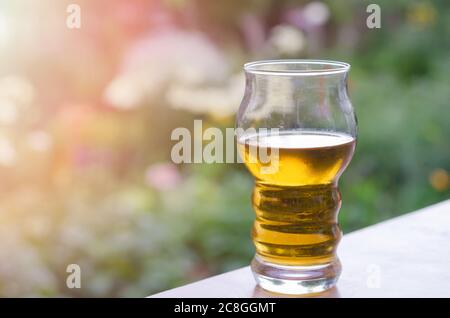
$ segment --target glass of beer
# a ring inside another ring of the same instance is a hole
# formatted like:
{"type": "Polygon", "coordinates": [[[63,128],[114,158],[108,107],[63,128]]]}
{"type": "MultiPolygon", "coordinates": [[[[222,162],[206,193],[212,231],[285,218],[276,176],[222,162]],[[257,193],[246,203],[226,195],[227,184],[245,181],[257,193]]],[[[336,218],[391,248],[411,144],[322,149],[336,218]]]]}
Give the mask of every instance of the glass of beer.
{"type": "Polygon", "coordinates": [[[321,292],[335,286],[341,271],[341,265],[336,252],[342,234],[338,224],[338,214],[341,204],[341,195],[338,188],[338,180],[352,158],[356,143],[357,121],[347,90],[347,79],[350,65],[342,62],[318,60],[270,60],[245,63],[246,90],[238,112],[236,134],[239,153],[242,160],[255,179],[252,202],[256,217],[253,227],[252,236],[256,251],[251,267],[256,281],[263,289],[286,294],[300,294],[321,292]]]}

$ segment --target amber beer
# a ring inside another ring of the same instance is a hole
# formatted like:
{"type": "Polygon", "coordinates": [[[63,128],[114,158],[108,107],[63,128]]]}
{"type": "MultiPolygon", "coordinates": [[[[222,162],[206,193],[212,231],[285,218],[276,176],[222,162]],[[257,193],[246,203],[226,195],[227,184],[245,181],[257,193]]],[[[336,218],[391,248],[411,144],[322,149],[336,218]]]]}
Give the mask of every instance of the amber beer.
{"type": "Polygon", "coordinates": [[[239,151],[244,162],[256,180],[252,200],[254,210],[256,214],[252,235],[257,255],[263,260],[274,264],[304,266],[327,264],[336,260],[336,248],[342,234],[337,221],[337,216],[341,203],[341,197],[337,185],[337,181],[351,159],[355,148],[355,139],[351,135],[330,132],[293,130],[273,133],[257,134],[243,134],[238,140],[239,151]],[[277,155],[276,169],[269,172],[262,169],[268,165],[267,161],[262,161],[260,154],[266,154],[275,151],[277,155]]]}

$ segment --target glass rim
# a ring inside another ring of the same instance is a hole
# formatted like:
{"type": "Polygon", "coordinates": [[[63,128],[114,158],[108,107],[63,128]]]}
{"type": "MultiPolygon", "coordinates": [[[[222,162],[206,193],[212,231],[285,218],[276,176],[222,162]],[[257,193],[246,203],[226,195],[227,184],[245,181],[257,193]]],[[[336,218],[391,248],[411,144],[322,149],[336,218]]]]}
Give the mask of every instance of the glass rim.
{"type": "Polygon", "coordinates": [[[331,60],[309,59],[280,59],[276,60],[262,60],[249,62],[244,64],[244,69],[246,73],[266,75],[276,75],[299,76],[327,75],[345,73],[349,71],[351,66],[349,63],[331,60]],[[270,69],[270,66],[275,66],[278,65],[300,65],[321,66],[325,66],[324,68],[310,69],[300,69],[282,70],[270,69]]]}

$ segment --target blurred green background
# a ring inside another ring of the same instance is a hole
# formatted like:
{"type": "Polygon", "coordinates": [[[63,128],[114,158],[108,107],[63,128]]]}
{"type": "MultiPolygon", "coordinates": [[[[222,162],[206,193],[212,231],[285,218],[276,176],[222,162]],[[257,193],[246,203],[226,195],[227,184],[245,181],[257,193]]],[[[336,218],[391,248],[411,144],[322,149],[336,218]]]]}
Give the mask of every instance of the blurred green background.
{"type": "Polygon", "coordinates": [[[170,161],[171,131],[177,127],[192,127],[193,119],[202,119],[205,126],[232,127],[243,91],[242,64],[251,60],[281,58],[305,58],[342,60],[352,64],[349,86],[350,95],[358,117],[359,133],[356,154],[340,181],[343,201],[339,219],[344,233],[352,231],[449,198],[450,146],[450,1],[376,1],[381,9],[381,29],[369,29],[366,25],[368,1],[230,1],[183,0],[137,1],[79,0],[81,28],[66,27],[68,1],[20,1],[1,2],[0,12],[0,296],[86,296],[141,297],[249,264],[253,253],[250,231],[254,215],[249,204],[253,180],[241,164],[199,164],[175,165],[170,161]],[[81,266],[82,289],[69,289],[66,285],[66,266],[72,262],[81,266]]]}

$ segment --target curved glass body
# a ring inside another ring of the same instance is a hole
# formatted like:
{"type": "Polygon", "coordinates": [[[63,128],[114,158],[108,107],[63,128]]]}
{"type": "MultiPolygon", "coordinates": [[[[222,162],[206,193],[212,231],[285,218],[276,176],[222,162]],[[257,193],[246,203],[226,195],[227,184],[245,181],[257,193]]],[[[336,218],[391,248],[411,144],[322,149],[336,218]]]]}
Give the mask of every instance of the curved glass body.
{"type": "Polygon", "coordinates": [[[248,63],[244,67],[246,75],[246,91],[237,115],[237,139],[239,152],[248,169],[255,178],[255,185],[252,198],[253,207],[256,215],[252,235],[256,251],[251,267],[257,283],[264,289],[281,293],[296,294],[319,292],[334,286],[340,274],[341,266],[336,251],[341,234],[337,219],[341,203],[338,180],[351,159],[355,148],[357,124],[355,115],[347,91],[347,77],[350,66],[342,62],[307,60],[280,60],[248,63]]]}

